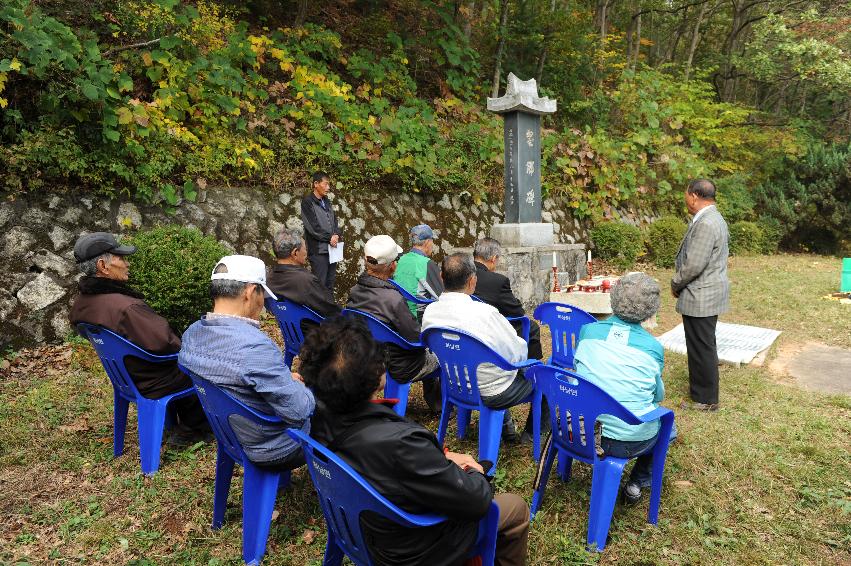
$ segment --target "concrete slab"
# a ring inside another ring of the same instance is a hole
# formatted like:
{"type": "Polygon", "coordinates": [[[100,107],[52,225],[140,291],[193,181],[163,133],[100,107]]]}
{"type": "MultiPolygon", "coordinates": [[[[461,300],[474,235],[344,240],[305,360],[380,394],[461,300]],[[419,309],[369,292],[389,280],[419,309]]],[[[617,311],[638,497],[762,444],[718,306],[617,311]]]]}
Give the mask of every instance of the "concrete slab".
{"type": "Polygon", "coordinates": [[[823,345],[809,343],[785,362],[785,370],[795,379],[797,384],[805,389],[835,394],[842,394],[851,395],[851,350],[823,345]]]}

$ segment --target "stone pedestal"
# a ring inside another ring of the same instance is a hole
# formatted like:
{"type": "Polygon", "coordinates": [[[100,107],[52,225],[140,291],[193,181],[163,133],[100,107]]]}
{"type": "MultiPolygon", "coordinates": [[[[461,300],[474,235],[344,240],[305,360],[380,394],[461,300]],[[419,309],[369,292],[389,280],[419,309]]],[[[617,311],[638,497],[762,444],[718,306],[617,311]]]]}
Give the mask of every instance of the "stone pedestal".
{"type": "Polygon", "coordinates": [[[606,318],[612,314],[611,303],[611,294],[599,292],[561,292],[559,293],[550,293],[550,301],[554,302],[565,303],[579,308],[593,315],[599,319],[606,318]]]}
{"type": "Polygon", "coordinates": [[[545,223],[535,222],[533,223],[504,223],[494,224],[491,229],[491,237],[498,240],[505,247],[531,247],[553,245],[554,241],[554,231],[552,223],[545,223]]]}
{"type": "MultiPolygon", "coordinates": [[[[555,251],[559,271],[567,273],[572,283],[586,276],[585,244],[555,244],[536,246],[510,246],[501,241],[503,248],[503,253],[496,267],[496,271],[509,277],[514,295],[519,299],[527,313],[531,314],[539,304],[549,301],[552,287],[552,258],[555,251]]],[[[472,248],[459,248],[451,251],[472,254],[472,248]]]]}

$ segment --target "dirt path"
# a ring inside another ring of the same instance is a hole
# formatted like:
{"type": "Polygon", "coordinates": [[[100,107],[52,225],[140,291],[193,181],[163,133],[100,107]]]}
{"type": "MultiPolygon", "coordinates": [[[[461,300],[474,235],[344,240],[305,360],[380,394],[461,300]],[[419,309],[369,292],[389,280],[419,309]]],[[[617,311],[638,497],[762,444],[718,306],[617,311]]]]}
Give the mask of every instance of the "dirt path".
{"type": "Polygon", "coordinates": [[[790,344],[782,346],[775,357],[768,366],[774,373],[791,377],[794,384],[804,389],[827,393],[851,395],[851,350],[829,346],[814,342],[809,342],[801,344],[790,344]]]}

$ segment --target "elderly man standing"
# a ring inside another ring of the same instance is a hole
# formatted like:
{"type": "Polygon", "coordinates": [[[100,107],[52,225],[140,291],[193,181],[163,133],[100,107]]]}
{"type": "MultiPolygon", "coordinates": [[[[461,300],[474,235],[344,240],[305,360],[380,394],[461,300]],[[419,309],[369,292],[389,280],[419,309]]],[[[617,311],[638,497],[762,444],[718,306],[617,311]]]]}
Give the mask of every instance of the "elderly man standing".
{"type": "Polygon", "coordinates": [[[285,364],[280,349],[260,328],[259,318],[264,306],[264,297],[275,298],[266,285],[266,270],[263,261],[252,256],[234,255],[223,257],[215,267],[211,277],[210,292],[213,302],[213,310],[186,330],[178,360],[184,367],[217,385],[237,399],[259,412],[278,416],[283,422],[279,425],[258,426],[240,417],[231,418],[232,426],[248,458],[260,467],[275,470],[291,470],[304,464],[304,457],[298,446],[286,433],[286,428],[297,428],[309,433],[309,418],[315,407],[313,394],[304,385],[298,374],[292,374],[285,364]]]}
{"type": "MultiPolygon", "coordinates": [[[[341,308],[334,300],[333,293],[318,280],[317,276],[306,269],[307,257],[306,245],[299,231],[283,228],[276,234],[273,244],[275,254],[277,259],[269,274],[268,286],[279,299],[286,299],[309,308],[324,318],[340,313],[341,308]]],[[[305,333],[316,325],[313,321],[304,319],[302,323],[302,332],[305,333]]]]}
{"type": "MultiPolygon", "coordinates": [[[[476,267],[470,254],[456,253],[444,258],[441,269],[445,289],[438,301],[428,305],[423,316],[423,330],[433,327],[454,329],[470,334],[510,362],[517,363],[527,359],[527,345],[507,320],[495,307],[483,302],[477,302],[470,298],[477,284],[476,267]]],[[[484,364],[478,368],[477,375],[479,390],[483,403],[492,409],[506,409],[519,403],[533,392],[533,385],[515,370],[502,370],[491,364],[484,364]]],[[[510,442],[520,441],[509,411],[506,410],[502,434],[503,440],[510,442]]],[[[530,435],[532,431],[532,416],[531,410],[524,431],[530,435]]]]}
{"type": "MultiPolygon", "coordinates": [[[[660,305],[660,288],[653,279],[641,272],[623,276],[611,289],[611,301],[613,316],[603,321],[585,325],[581,329],[575,360],[577,373],[604,390],[633,413],[640,416],[656,409],[664,397],[665,390],[662,380],[664,357],[662,345],[640,325],[655,315],[660,305]]],[[[641,498],[641,489],[651,485],[652,454],[660,429],[659,421],[636,425],[629,425],[611,415],[601,415],[598,420],[602,425],[601,447],[606,455],[622,458],[638,457],[623,491],[623,498],[628,503],[635,503],[641,498]]]]}
{"type": "MultiPolygon", "coordinates": [[[[377,235],[367,241],[364,248],[365,260],[365,270],[350,291],[347,307],[369,313],[387,324],[402,337],[410,342],[419,342],[420,332],[420,325],[408,309],[407,303],[388,280],[393,277],[402,248],[388,235],[377,235]]],[[[434,372],[438,367],[438,361],[435,355],[424,348],[406,350],[389,343],[386,347],[386,365],[391,376],[400,383],[407,383],[420,380],[434,372]]],[[[436,378],[423,381],[423,393],[425,401],[432,411],[440,410],[440,393],[436,378]]]]}
{"type": "MultiPolygon", "coordinates": [[[[508,277],[495,271],[496,266],[502,253],[501,243],[494,238],[482,238],[475,243],[473,253],[477,276],[477,282],[474,294],[483,301],[497,308],[504,317],[517,317],[526,315],[520,302],[513,293],[508,277]]],[[[528,347],[528,358],[542,359],[543,355],[540,337],[540,327],[535,320],[530,320],[530,327],[528,347]]],[[[522,327],[518,321],[514,326],[519,336],[522,331],[522,327]]]]}
{"type": "MultiPolygon", "coordinates": [[[[434,233],[430,226],[423,223],[412,228],[410,232],[411,250],[400,258],[393,278],[408,292],[420,298],[431,300],[436,300],[443,291],[443,285],[440,275],[440,267],[430,258],[434,250],[434,233]]],[[[409,301],[408,305],[412,313],[420,320],[425,307],[409,301]]]]}
{"type": "Polygon", "coordinates": [[[330,190],[330,179],[327,173],[319,171],[312,175],[312,191],[301,200],[301,218],[305,228],[307,251],[312,271],[323,285],[333,292],[337,263],[329,263],[329,247],[336,247],[342,240],[341,234],[336,215],[327,196],[330,190]]]}
{"type": "MultiPolygon", "coordinates": [[[[144,300],[142,295],[127,284],[129,276],[129,256],[136,252],[136,246],[120,245],[111,233],[96,232],[80,236],[74,247],[74,255],[83,276],[79,281],[79,294],[75,300],[69,315],[72,326],[82,322],[101,326],[118,334],[150,353],[161,355],[177,353],[181,346],[181,338],[170,326],[167,320],[155,312],[144,300]]],[[[140,394],[153,400],[192,387],[192,382],[178,368],[176,362],[153,363],[134,357],[127,357],[125,366],[140,394]]],[[[166,442],[173,446],[189,445],[196,441],[210,438],[210,428],[197,397],[193,395],[172,401],[179,420],[166,442]]]]}
{"type": "Polygon", "coordinates": [[[691,404],[686,402],[683,407],[703,411],[716,411],[719,405],[719,382],[718,359],[715,332],[718,316],[728,310],[729,296],[729,281],[727,275],[728,247],[729,235],[726,223],[715,205],[716,188],[710,180],[698,179],[690,183],[685,193],[686,206],[693,218],[676,257],[676,272],[671,281],[672,294],[677,300],[676,311],[682,314],[688,359],[691,404]]]}

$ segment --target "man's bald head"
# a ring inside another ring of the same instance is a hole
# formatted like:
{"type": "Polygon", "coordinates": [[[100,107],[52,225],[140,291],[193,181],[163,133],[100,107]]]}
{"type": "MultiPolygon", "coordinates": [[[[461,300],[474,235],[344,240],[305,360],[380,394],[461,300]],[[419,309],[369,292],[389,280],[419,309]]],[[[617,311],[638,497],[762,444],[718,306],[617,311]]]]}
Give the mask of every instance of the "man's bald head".
{"type": "Polygon", "coordinates": [[[475,264],[471,255],[463,253],[454,253],[445,257],[441,265],[441,274],[445,290],[451,292],[464,292],[470,279],[475,276],[476,272],[475,264]]]}

